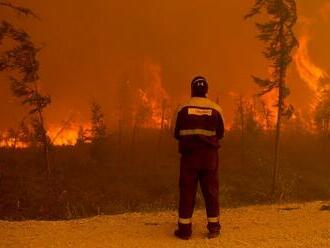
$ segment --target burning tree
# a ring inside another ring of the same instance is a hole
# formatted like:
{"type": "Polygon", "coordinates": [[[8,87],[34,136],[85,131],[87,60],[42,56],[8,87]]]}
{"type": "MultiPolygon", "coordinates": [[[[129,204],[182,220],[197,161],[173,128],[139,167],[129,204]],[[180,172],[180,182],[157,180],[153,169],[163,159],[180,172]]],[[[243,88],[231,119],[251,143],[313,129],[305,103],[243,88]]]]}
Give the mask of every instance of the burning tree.
{"type": "Polygon", "coordinates": [[[269,60],[272,74],[270,79],[262,79],[253,75],[254,82],[262,89],[259,95],[264,95],[274,90],[278,90],[278,96],[276,101],[277,113],[275,141],[272,192],[273,197],[276,191],[279,172],[280,140],[282,121],[283,116],[290,117],[293,111],[293,106],[286,106],[285,101],[290,92],[286,82],[286,75],[288,67],[292,60],[292,52],[295,47],[299,45],[293,31],[293,28],[297,20],[296,0],[256,0],[254,5],[245,17],[248,18],[258,15],[265,12],[269,20],[263,23],[256,23],[256,26],[259,32],[257,38],[265,43],[265,49],[263,53],[266,59],[269,60]]]}
{"type": "MultiPolygon", "coordinates": [[[[49,105],[51,101],[50,96],[41,94],[38,87],[39,75],[39,63],[37,59],[38,52],[40,51],[32,41],[30,35],[23,30],[16,27],[10,23],[2,19],[0,26],[0,45],[5,39],[9,39],[10,42],[15,45],[14,47],[1,53],[0,56],[0,71],[9,71],[16,76],[10,76],[11,87],[13,95],[21,99],[23,105],[27,105],[30,109],[28,115],[32,118],[33,122],[32,122],[37,140],[43,148],[44,160],[48,175],[51,173],[49,161],[49,141],[45,127],[43,112],[45,108],[49,105]]],[[[9,8],[20,14],[27,16],[38,17],[29,9],[14,5],[7,1],[0,1],[0,6],[9,8]]]]}

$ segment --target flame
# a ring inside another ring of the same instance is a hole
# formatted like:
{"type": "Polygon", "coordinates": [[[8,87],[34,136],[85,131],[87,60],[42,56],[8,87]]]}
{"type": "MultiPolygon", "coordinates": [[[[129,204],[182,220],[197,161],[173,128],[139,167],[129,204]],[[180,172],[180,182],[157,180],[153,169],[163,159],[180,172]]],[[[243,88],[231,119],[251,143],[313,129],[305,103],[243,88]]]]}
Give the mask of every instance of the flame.
{"type": "Polygon", "coordinates": [[[75,145],[77,141],[79,133],[79,131],[81,127],[86,131],[90,130],[90,124],[86,124],[80,125],[76,123],[69,123],[71,124],[65,127],[60,125],[54,124],[49,125],[48,130],[47,128],[47,133],[51,140],[52,144],[59,146],[70,145],[75,145]]]}
{"type": "Polygon", "coordinates": [[[307,36],[302,36],[300,39],[300,45],[294,58],[298,72],[302,80],[304,80],[313,92],[317,92],[319,89],[320,85],[320,81],[327,78],[328,74],[320,68],[313,63],[310,57],[308,49],[308,44],[310,40],[311,39],[307,36]]]}
{"type": "MultiPolygon", "coordinates": [[[[270,93],[268,97],[268,95],[260,97],[256,97],[244,96],[236,92],[230,91],[229,94],[235,98],[236,104],[236,108],[235,110],[238,118],[241,119],[241,112],[243,110],[244,120],[250,119],[252,117],[254,122],[258,124],[261,129],[266,130],[272,129],[272,128],[275,123],[275,117],[274,119],[275,111],[276,94],[270,93]]],[[[229,129],[235,128],[235,117],[229,125],[225,128],[229,129]]]]}
{"type": "Polygon", "coordinates": [[[10,138],[7,134],[3,134],[0,141],[0,147],[17,148],[25,148],[29,146],[23,142],[17,140],[17,138],[15,141],[15,138],[10,138]]]}
{"type": "Polygon", "coordinates": [[[165,126],[169,125],[170,121],[167,115],[168,108],[167,104],[168,104],[169,97],[165,89],[163,88],[161,74],[161,67],[158,65],[153,63],[147,62],[145,65],[145,72],[146,80],[149,86],[145,89],[138,89],[138,99],[139,103],[145,110],[145,111],[149,113],[148,119],[142,124],[143,127],[148,128],[161,128],[165,126]]]}
{"type": "Polygon", "coordinates": [[[321,14],[322,19],[324,22],[328,22],[329,20],[330,4],[330,2],[326,2],[323,6],[320,11],[320,16],[321,14]]]}
{"type": "MultiPolygon", "coordinates": [[[[249,113],[252,114],[254,119],[262,129],[267,130],[272,128],[275,123],[276,118],[277,114],[277,110],[276,106],[278,95],[276,90],[274,90],[260,97],[255,97],[257,96],[252,97],[244,96],[240,93],[233,91],[229,91],[228,94],[231,97],[237,102],[242,101],[245,109],[244,110],[245,114],[249,113]]],[[[228,129],[233,128],[234,121],[228,125],[228,129]]]]}
{"type": "Polygon", "coordinates": [[[313,110],[317,104],[320,100],[322,93],[327,87],[322,83],[326,80],[329,80],[329,76],[326,71],[325,71],[314,63],[311,59],[308,48],[308,45],[310,41],[310,37],[307,35],[305,35],[300,38],[300,45],[294,57],[295,64],[299,75],[302,80],[306,83],[309,88],[313,93],[315,97],[311,105],[313,110]]]}
{"type": "MultiPolygon", "coordinates": [[[[80,125],[76,123],[71,123],[65,126],[58,124],[50,124],[47,129],[47,134],[52,144],[58,146],[72,146],[76,144],[79,135],[79,131],[81,126],[85,132],[86,143],[90,142],[90,124],[86,124],[80,125]]],[[[4,132],[0,138],[0,147],[13,148],[26,148],[30,145],[21,141],[17,138],[10,137],[9,132],[4,132]]]]}

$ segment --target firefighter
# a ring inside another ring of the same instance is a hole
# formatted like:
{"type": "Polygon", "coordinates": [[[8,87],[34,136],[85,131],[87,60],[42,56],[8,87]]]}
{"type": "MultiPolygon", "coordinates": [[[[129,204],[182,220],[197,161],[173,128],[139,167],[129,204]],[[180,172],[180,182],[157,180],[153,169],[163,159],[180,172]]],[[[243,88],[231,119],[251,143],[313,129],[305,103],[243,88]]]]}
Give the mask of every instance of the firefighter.
{"type": "Polygon", "coordinates": [[[192,217],[194,209],[195,198],[199,181],[205,203],[208,223],[207,226],[209,238],[214,238],[219,236],[221,227],[219,219],[219,199],[218,158],[219,140],[223,138],[224,132],[224,126],[221,108],[215,103],[207,98],[208,88],[207,80],[203,76],[198,76],[193,79],[191,83],[191,98],[186,104],[182,105],[178,111],[175,128],[175,137],[179,143],[179,151],[181,155],[180,166],[179,189],[180,189],[179,210],[178,228],[175,232],[175,236],[182,239],[190,239],[192,232],[192,217]]]}

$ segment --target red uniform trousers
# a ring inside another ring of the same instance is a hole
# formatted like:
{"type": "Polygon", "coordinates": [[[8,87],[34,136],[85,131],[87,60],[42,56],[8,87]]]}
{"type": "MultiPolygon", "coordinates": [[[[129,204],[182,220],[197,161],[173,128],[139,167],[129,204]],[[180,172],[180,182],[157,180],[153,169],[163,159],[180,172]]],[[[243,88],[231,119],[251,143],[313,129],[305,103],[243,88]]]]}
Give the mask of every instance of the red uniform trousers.
{"type": "Polygon", "coordinates": [[[180,164],[180,175],[179,184],[180,190],[179,213],[179,226],[185,223],[180,223],[180,219],[188,219],[192,217],[194,209],[196,192],[197,192],[198,183],[199,181],[205,203],[209,223],[208,227],[212,226],[216,229],[220,229],[218,218],[219,216],[219,200],[218,157],[218,149],[214,148],[207,148],[201,149],[187,153],[182,154],[180,164]]]}

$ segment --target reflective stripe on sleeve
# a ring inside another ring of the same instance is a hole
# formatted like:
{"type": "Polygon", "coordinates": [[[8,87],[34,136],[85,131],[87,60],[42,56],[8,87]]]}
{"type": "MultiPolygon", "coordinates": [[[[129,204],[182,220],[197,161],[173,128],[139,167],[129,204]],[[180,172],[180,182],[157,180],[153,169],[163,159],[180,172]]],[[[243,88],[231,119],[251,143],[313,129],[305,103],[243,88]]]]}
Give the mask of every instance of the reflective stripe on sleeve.
{"type": "Polygon", "coordinates": [[[179,218],[178,221],[180,224],[191,224],[191,218],[179,218]]]}
{"type": "Polygon", "coordinates": [[[209,223],[218,223],[219,221],[219,217],[208,217],[207,219],[209,223]]]}
{"type": "Polygon", "coordinates": [[[189,130],[180,130],[179,134],[181,135],[179,136],[195,135],[201,135],[210,136],[214,136],[216,135],[216,131],[212,131],[203,129],[191,129],[189,130]]]}

